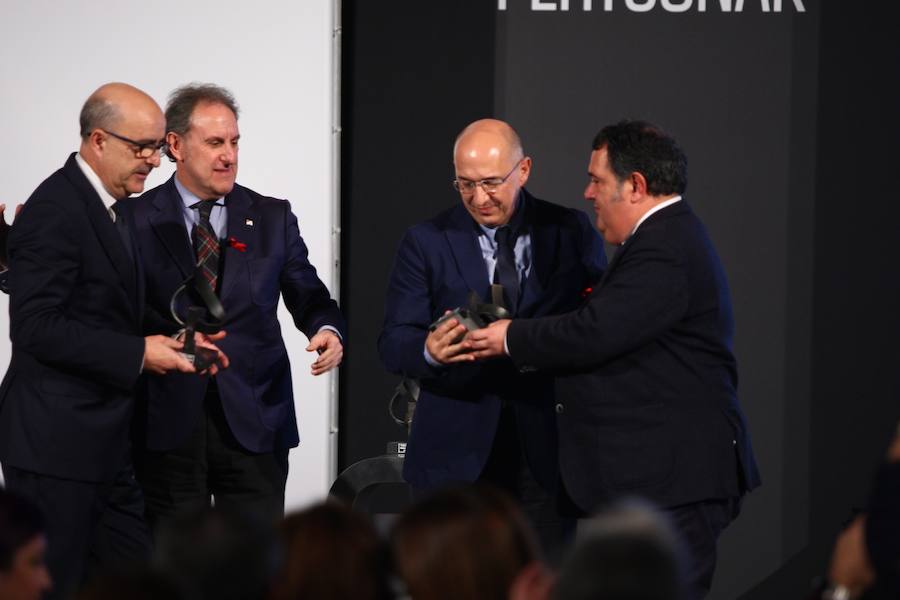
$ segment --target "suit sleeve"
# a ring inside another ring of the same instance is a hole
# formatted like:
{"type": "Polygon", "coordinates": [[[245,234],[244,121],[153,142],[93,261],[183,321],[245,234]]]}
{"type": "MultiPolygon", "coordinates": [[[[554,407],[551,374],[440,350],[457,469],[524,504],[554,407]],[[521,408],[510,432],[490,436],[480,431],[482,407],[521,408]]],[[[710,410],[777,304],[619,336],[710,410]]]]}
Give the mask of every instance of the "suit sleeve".
{"type": "Polygon", "coordinates": [[[315,268],[309,261],[307,248],[300,235],[297,218],[292,212],[288,202],[283,202],[284,237],[286,246],[285,263],[281,271],[279,282],[282,295],[286,306],[292,315],[295,324],[309,339],[324,326],[328,325],[337,329],[343,339],[346,339],[346,325],[336,302],[332,299],[328,290],[319,278],[315,268]]]}
{"type": "Polygon", "coordinates": [[[10,265],[10,334],[12,342],[43,363],[84,376],[89,375],[106,384],[129,390],[138,378],[143,358],[144,342],[142,337],[99,328],[68,317],[66,308],[69,298],[80,291],[76,289],[82,257],[78,236],[85,233],[82,228],[72,226],[73,218],[53,203],[39,202],[23,212],[12,231],[10,265]]]}
{"type": "Polygon", "coordinates": [[[537,319],[514,320],[509,327],[507,339],[510,355],[517,366],[544,369],[591,369],[636,349],[657,338],[680,320],[687,312],[689,297],[686,269],[678,253],[664,245],[645,244],[632,246],[616,265],[615,270],[599,289],[595,290],[584,305],[575,311],[562,315],[537,319]]]}
{"type": "Polygon", "coordinates": [[[434,311],[427,271],[427,261],[424,253],[411,231],[407,231],[400,243],[390,277],[385,304],[385,316],[382,331],[378,340],[378,351],[385,368],[391,373],[419,379],[437,375],[439,369],[429,365],[424,356],[424,348],[432,315],[434,311]]]}
{"type": "Polygon", "coordinates": [[[378,341],[378,351],[383,364],[390,373],[427,381],[432,388],[447,393],[460,393],[477,384],[476,379],[485,371],[481,365],[462,364],[433,367],[425,360],[424,351],[429,324],[448,307],[435,305],[427,255],[411,229],[405,235],[400,244],[389,281],[385,305],[385,317],[382,331],[378,341]]]}

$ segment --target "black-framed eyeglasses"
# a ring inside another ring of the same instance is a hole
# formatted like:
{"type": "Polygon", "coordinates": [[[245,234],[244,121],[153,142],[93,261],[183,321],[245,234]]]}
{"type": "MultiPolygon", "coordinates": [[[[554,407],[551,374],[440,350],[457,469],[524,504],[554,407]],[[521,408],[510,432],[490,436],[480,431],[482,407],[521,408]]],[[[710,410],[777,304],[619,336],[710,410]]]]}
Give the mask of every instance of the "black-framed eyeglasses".
{"type": "Polygon", "coordinates": [[[132,146],[135,153],[136,158],[149,158],[158,152],[162,151],[166,145],[165,139],[151,142],[144,142],[136,141],[108,130],[100,129],[109,135],[132,146]]]}
{"type": "Polygon", "coordinates": [[[520,159],[506,175],[502,177],[487,178],[479,181],[475,181],[463,178],[455,178],[452,182],[453,187],[462,194],[467,196],[474,194],[476,188],[480,186],[487,194],[494,194],[500,186],[503,185],[512,174],[520,165],[523,159],[520,159]]]}

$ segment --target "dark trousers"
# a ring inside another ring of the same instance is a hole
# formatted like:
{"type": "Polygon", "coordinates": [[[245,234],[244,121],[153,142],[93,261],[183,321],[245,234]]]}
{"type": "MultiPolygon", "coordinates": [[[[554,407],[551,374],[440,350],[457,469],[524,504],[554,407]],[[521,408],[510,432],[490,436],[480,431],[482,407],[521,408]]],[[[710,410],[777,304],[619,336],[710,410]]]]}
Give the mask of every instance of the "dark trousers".
{"type": "Polygon", "coordinates": [[[33,500],[42,511],[46,524],[47,546],[46,562],[53,582],[53,588],[46,598],[71,598],[88,577],[110,570],[116,570],[146,561],[150,554],[151,540],[144,518],[144,502],[130,463],[120,470],[111,482],[96,483],[59,479],[3,465],[6,488],[33,500]]]}
{"type": "Polygon", "coordinates": [[[251,514],[259,518],[274,522],[283,516],[285,488],[288,468],[288,448],[266,453],[254,453],[243,448],[234,436],[227,422],[215,384],[211,381],[205,401],[202,415],[192,433],[182,446],[169,451],[159,452],[143,450],[137,459],[138,479],[144,492],[148,521],[154,531],[164,521],[184,512],[199,510],[214,503],[217,508],[251,514]]]}
{"type": "Polygon", "coordinates": [[[740,513],[741,498],[727,498],[710,500],[667,508],[663,510],[676,533],[682,546],[684,574],[688,600],[700,600],[706,597],[710,589],[717,561],[717,543],[719,535],[740,513]]]}
{"type": "Polygon", "coordinates": [[[556,564],[574,536],[576,519],[570,516],[564,516],[559,502],[559,489],[547,490],[536,481],[522,451],[514,410],[512,406],[503,406],[490,456],[478,480],[489,483],[504,490],[516,500],[535,531],[546,559],[552,564],[556,564]]]}

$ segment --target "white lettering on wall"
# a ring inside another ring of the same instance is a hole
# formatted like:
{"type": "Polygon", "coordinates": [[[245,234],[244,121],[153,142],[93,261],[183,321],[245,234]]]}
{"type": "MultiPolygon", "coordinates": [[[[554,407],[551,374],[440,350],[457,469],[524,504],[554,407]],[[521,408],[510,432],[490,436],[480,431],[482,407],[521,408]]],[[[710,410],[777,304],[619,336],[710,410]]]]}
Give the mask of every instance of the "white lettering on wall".
{"type": "Polygon", "coordinates": [[[625,0],[625,4],[628,9],[634,12],[647,12],[653,9],[657,0],[645,0],[642,2],[638,0],[625,0]]]}
{"type": "Polygon", "coordinates": [[[680,2],[673,0],[661,0],[661,4],[664,9],[669,12],[679,13],[680,12],[685,12],[691,8],[693,0],[681,0],[680,2]]]}
{"type": "MultiPolygon", "coordinates": [[[[624,8],[632,12],[641,13],[649,12],[658,6],[668,13],[681,13],[689,11],[695,5],[694,0],[660,0],[659,5],[656,0],[624,0],[624,8]]],[[[740,13],[744,11],[745,0],[696,0],[696,11],[706,13],[708,4],[713,7],[717,6],[722,13],[740,13]]],[[[530,11],[537,12],[569,11],[571,0],[530,0],[530,11]]],[[[784,0],[760,0],[760,8],[762,13],[784,13],[784,0]]],[[[806,9],[803,0],[791,0],[794,10],[799,13],[805,13],[806,9]]],[[[594,0],[582,0],[581,5],[583,12],[592,12],[594,7],[594,0]]],[[[614,0],[603,0],[603,12],[610,12],[614,11],[614,0]]],[[[508,0],[497,0],[497,11],[508,11],[508,0]]]]}
{"type": "Polygon", "coordinates": [[[550,2],[542,0],[532,0],[532,11],[555,11],[557,8],[555,2],[550,2]]]}

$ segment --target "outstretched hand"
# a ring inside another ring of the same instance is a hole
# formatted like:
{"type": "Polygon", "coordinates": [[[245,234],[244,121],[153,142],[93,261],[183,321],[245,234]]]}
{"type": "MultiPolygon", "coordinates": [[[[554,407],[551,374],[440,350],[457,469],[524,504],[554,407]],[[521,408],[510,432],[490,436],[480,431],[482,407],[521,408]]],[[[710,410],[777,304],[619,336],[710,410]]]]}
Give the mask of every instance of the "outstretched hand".
{"type": "Polygon", "coordinates": [[[341,363],[343,355],[343,346],[339,336],[333,331],[329,329],[323,329],[313,336],[309,341],[306,351],[311,352],[315,351],[319,353],[318,358],[311,364],[311,373],[315,376],[325,373],[336,367],[341,363]]]}

